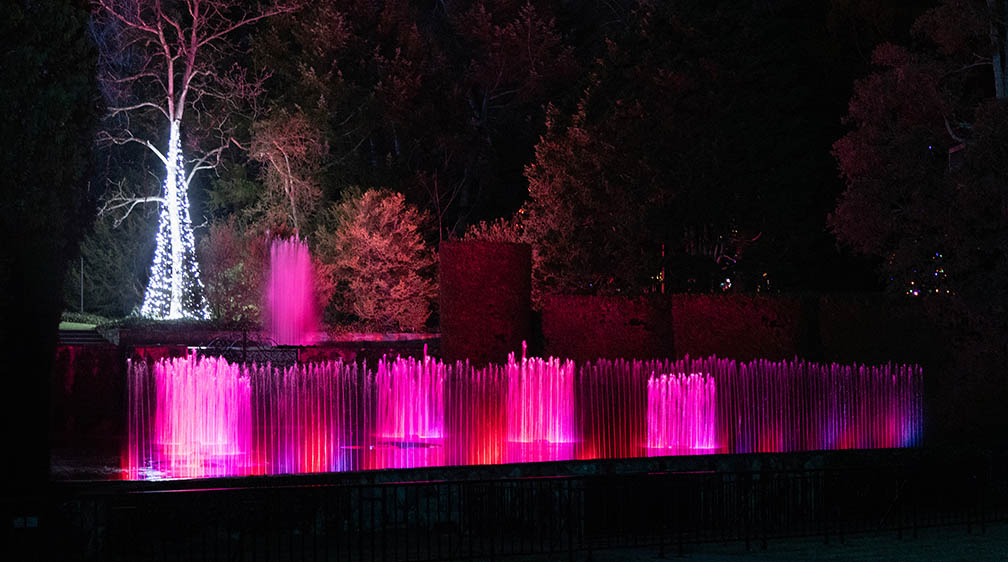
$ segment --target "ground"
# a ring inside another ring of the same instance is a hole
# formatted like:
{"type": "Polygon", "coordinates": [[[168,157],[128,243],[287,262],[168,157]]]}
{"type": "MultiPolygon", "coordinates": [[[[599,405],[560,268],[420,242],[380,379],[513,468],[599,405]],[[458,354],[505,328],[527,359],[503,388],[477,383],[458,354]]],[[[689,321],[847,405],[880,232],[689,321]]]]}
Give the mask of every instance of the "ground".
{"type": "MultiPolygon", "coordinates": [[[[658,560],[689,560],[699,562],[734,562],[744,560],[798,562],[922,561],[965,562],[1008,561],[1008,522],[989,523],[984,530],[974,527],[969,531],[962,525],[919,530],[915,539],[910,532],[905,532],[901,540],[895,532],[860,534],[845,537],[843,544],[832,537],[829,544],[824,544],[822,537],[769,540],[766,550],[761,549],[759,543],[752,543],[748,552],[744,543],[686,545],[682,557],[674,547],[663,556],[657,548],[630,548],[594,551],[589,555],[579,554],[574,560],[598,562],[630,562],[658,560]]],[[[554,557],[546,555],[500,558],[509,562],[569,561],[567,554],[559,554],[554,557]]]]}

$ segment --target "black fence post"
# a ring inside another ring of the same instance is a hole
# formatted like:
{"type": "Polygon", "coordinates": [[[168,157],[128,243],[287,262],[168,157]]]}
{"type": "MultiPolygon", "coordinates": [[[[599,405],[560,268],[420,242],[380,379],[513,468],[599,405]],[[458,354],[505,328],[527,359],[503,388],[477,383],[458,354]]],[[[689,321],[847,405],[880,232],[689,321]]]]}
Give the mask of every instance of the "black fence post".
{"type": "MultiPolygon", "coordinates": [[[[761,521],[761,550],[767,550],[768,546],[767,541],[767,527],[770,516],[769,502],[767,500],[767,489],[768,484],[764,481],[761,481],[760,496],[760,502],[761,506],[759,510],[761,521]]],[[[778,482],[775,477],[772,482],[778,482]]]]}
{"type": "Polygon", "coordinates": [[[685,529],[682,521],[680,517],[681,510],[681,506],[678,501],[682,496],[680,487],[676,487],[674,496],[676,500],[673,521],[673,525],[676,527],[678,535],[678,554],[680,557],[684,556],[684,549],[685,529]]]}
{"type": "Polygon", "coordinates": [[[919,494],[919,481],[920,477],[919,472],[916,471],[912,473],[911,472],[910,481],[912,488],[910,491],[911,513],[912,537],[917,538],[918,536],[918,508],[920,499],[919,494]]]}
{"type": "Polygon", "coordinates": [[[895,487],[896,495],[895,499],[896,503],[896,516],[897,538],[902,541],[903,538],[903,530],[905,517],[904,513],[903,484],[903,479],[900,478],[900,470],[898,467],[895,471],[895,487]]]}
{"type": "Polygon", "coordinates": [[[565,486],[567,497],[567,524],[568,544],[569,562],[575,562],[574,537],[574,528],[575,520],[573,506],[571,485],[572,479],[565,479],[565,486]]]}
{"type": "MultiPolygon", "coordinates": [[[[836,533],[838,541],[841,545],[845,544],[844,531],[845,519],[841,512],[842,504],[838,502],[835,508],[837,526],[836,527],[836,533]]],[[[847,497],[850,494],[845,494],[841,497],[847,497]]],[[[839,478],[839,473],[837,473],[837,477],[839,478]]]]}
{"type": "Polygon", "coordinates": [[[821,472],[820,484],[821,494],[821,508],[822,512],[821,517],[824,535],[824,544],[829,544],[830,508],[830,487],[828,483],[829,479],[829,472],[825,470],[821,472]]]}
{"type": "Polygon", "coordinates": [[[745,539],[745,548],[748,553],[751,549],[751,543],[750,539],[752,512],[753,508],[752,487],[753,477],[752,473],[746,473],[745,479],[740,483],[739,487],[742,511],[743,523],[745,539]]]}
{"type": "Polygon", "coordinates": [[[986,534],[986,525],[985,510],[986,504],[985,500],[987,490],[991,488],[988,483],[986,466],[982,467],[984,477],[981,485],[978,486],[979,506],[979,521],[981,534],[986,534]]]}

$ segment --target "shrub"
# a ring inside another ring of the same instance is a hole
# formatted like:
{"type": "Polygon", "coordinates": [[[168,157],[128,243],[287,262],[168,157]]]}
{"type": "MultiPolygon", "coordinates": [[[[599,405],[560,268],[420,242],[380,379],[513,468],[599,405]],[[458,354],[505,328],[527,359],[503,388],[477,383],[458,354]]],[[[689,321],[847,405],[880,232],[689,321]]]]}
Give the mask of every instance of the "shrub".
{"type": "Polygon", "coordinates": [[[72,311],[63,311],[60,320],[62,322],[101,325],[107,324],[111,321],[107,317],[95,314],[72,311]]]}
{"type": "Polygon", "coordinates": [[[401,194],[385,189],[362,190],[353,187],[345,192],[342,200],[327,211],[324,224],[319,228],[318,247],[320,260],[329,268],[335,286],[331,303],[336,314],[327,314],[327,320],[359,323],[368,329],[387,330],[421,330],[430,316],[437,291],[434,279],[436,256],[424,241],[421,232],[430,219],[428,215],[407,204],[401,194]]]}
{"type": "Polygon", "coordinates": [[[472,225],[466,232],[463,238],[466,241],[476,241],[499,242],[521,243],[525,241],[520,223],[520,214],[516,214],[514,218],[504,219],[504,218],[489,222],[483,221],[472,225]]]}
{"type": "Polygon", "coordinates": [[[259,321],[263,289],[264,268],[266,264],[265,243],[260,237],[241,230],[232,220],[211,225],[207,236],[202,240],[199,248],[206,293],[213,317],[228,322],[255,322],[259,321]]]}

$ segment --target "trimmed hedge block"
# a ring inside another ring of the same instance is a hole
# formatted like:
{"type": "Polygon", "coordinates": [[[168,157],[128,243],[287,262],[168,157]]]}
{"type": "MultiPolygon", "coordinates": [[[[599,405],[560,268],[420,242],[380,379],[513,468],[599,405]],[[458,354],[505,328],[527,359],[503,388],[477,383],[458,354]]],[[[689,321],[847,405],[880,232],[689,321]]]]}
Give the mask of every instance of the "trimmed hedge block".
{"type": "Polygon", "coordinates": [[[616,358],[637,359],[670,357],[674,354],[673,336],[669,310],[663,303],[642,297],[634,298],[569,295],[545,295],[542,304],[542,319],[545,354],[580,361],[593,361],[599,358],[616,358]]]}
{"type": "Polygon", "coordinates": [[[480,241],[442,241],[439,248],[441,349],[442,357],[448,361],[469,359],[472,363],[504,362],[509,352],[521,352],[522,342],[530,338],[531,249],[528,244],[480,241]]]}

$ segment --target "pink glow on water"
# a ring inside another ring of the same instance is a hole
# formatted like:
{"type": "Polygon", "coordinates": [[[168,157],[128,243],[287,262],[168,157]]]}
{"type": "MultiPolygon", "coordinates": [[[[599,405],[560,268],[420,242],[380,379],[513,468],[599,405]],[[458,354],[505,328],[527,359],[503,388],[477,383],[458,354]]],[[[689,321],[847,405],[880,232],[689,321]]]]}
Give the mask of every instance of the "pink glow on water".
{"type": "Polygon", "coordinates": [[[627,458],[654,455],[761,452],[918,446],[923,432],[922,381],[920,367],[900,365],[873,366],[823,365],[805,362],[736,361],[713,358],[646,361],[599,361],[576,367],[569,361],[535,358],[476,368],[466,363],[445,364],[434,358],[382,360],[375,372],[355,363],[332,362],[301,364],[282,369],[254,364],[239,366],[221,359],[189,357],[128,364],[129,432],[123,458],[126,479],[187,478],[609,458],[627,458]]]}
{"type": "Polygon", "coordinates": [[[716,390],[714,378],[703,374],[685,374],[671,375],[664,374],[650,377],[648,384],[647,422],[649,455],[709,453],[718,449],[716,405],[716,390]]]}
{"type": "Polygon", "coordinates": [[[314,270],[307,244],[300,239],[292,238],[287,240],[272,240],[270,251],[270,266],[266,292],[265,324],[272,339],[279,345],[313,345],[318,325],[316,297],[314,290],[314,270]]]}

